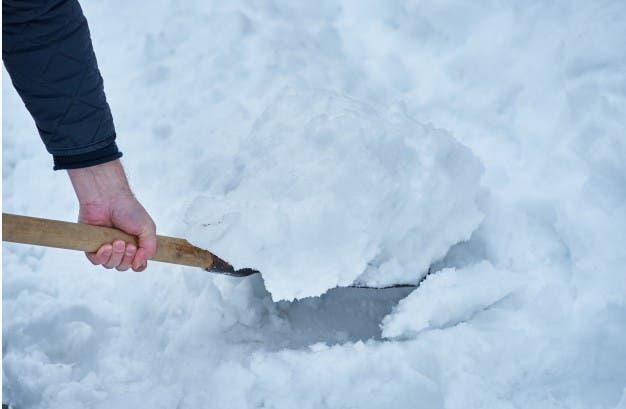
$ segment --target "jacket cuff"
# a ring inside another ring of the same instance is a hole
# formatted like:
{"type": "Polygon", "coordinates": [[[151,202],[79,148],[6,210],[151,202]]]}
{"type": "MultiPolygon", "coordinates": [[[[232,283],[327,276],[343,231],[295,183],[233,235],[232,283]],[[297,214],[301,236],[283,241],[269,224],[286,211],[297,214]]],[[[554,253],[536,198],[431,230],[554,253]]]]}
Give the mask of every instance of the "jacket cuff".
{"type": "Polygon", "coordinates": [[[97,165],[118,159],[122,157],[122,153],[118,150],[116,143],[112,141],[112,143],[102,148],[86,153],[75,155],[53,155],[54,165],[53,169],[55,170],[84,168],[97,165]]]}

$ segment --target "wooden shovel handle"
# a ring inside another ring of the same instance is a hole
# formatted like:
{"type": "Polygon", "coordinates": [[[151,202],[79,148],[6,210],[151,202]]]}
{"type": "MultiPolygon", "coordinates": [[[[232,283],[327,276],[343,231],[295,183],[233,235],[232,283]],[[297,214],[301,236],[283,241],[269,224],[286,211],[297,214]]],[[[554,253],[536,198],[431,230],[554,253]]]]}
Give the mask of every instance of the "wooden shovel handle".
{"type": "MultiPolygon", "coordinates": [[[[3,213],[2,218],[2,240],[12,242],[37,245],[90,252],[95,252],[102,245],[119,239],[137,245],[137,241],[135,237],[113,228],[23,216],[3,213]]],[[[157,236],[157,251],[152,260],[169,263],[212,269],[219,259],[210,252],[191,245],[187,240],[173,237],[157,236]]]]}

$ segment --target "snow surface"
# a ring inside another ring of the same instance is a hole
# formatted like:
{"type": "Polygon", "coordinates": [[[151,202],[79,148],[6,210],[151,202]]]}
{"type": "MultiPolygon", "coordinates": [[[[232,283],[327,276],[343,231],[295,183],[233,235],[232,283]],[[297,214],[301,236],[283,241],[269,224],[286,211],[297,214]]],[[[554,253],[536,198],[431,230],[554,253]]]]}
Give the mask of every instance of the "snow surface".
{"type": "Polygon", "coordinates": [[[419,282],[434,261],[441,259],[452,245],[468,239],[482,219],[476,203],[482,169],[477,158],[445,132],[427,128],[401,115],[386,117],[365,105],[327,92],[308,90],[287,90],[254,122],[251,132],[242,142],[231,169],[227,169],[213,181],[215,188],[193,202],[187,212],[185,221],[193,227],[192,239],[238,265],[252,266],[262,272],[266,287],[275,300],[317,296],[329,289],[354,283],[376,286],[419,282]]]}
{"type": "Polygon", "coordinates": [[[444,269],[427,277],[420,286],[420,291],[415,291],[400,302],[394,312],[384,319],[382,335],[386,338],[413,338],[421,331],[428,329],[439,329],[456,325],[462,322],[467,321],[477,314],[502,302],[514,292],[518,279],[510,273],[496,270],[487,262],[482,262],[471,267],[464,269],[444,269]]]}
{"type": "MultiPolygon", "coordinates": [[[[149,3],[92,1],[84,4],[131,183],[164,234],[183,236],[241,266],[263,269],[266,281],[212,276],[199,270],[154,263],[142,274],[110,272],[90,266],[81,254],[3,243],[3,399],[18,408],[146,407],[181,408],[318,408],[443,407],[624,408],[626,403],[626,86],[626,4],[622,2],[440,2],[434,3],[351,1],[174,2],[161,0],[149,3]],[[432,262],[432,272],[417,289],[327,289],[352,282],[375,285],[420,281],[432,262]]],[[[51,171],[51,160],[38,139],[33,124],[3,72],[3,211],[68,220],[76,218],[77,207],[66,174],[51,171]]]]}

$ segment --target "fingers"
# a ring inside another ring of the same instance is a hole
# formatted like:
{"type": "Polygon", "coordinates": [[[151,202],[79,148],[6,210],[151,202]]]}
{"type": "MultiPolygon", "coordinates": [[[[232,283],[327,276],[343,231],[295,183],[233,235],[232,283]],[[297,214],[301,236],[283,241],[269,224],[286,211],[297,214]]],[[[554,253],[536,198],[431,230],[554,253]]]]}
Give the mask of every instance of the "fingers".
{"type": "Polygon", "coordinates": [[[136,252],[136,248],[134,244],[130,243],[128,243],[125,248],[125,252],[121,262],[116,268],[120,271],[124,271],[128,270],[131,266],[134,257],[136,252]]]}
{"type": "Polygon", "coordinates": [[[138,243],[139,247],[132,262],[132,266],[133,270],[138,272],[147,269],[147,260],[151,258],[155,255],[157,246],[156,227],[153,221],[150,219],[144,226],[144,230],[138,235],[138,243]]]}
{"type": "Polygon", "coordinates": [[[104,265],[109,260],[112,253],[112,244],[104,244],[99,248],[97,252],[93,253],[86,253],[87,258],[95,265],[104,265]]]}
{"type": "Polygon", "coordinates": [[[113,250],[111,255],[109,259],[103,266],[106,268],[113,268],[119,266],[124,256],[125,250],[125,242],[120,240],[113,241],[113,250]]]}
{"type": "Polygon", "coordinates": [[[125,271],[131,268],[135,271],[139,272],[147,269],[147,252],[145,248],[138,248],[132,243],[126,243],[120,239],[110,244],[105,244],[100,247],[96,253],[85,253],[88,259],[95,265],[101,265],[108,269],[115,268],[120,271],[125,271]]]}
{"type": "Polygon", "coordinates": [[[103,244],[97,252],[93,253],[86,253],[87,258],[95,265],[101,265],[108,269],[115,268],[120,271],[125,271],[131,267],[135,258],[137,250],[135,245],[131,243],[126,244],[123,240],[117,240],[110,244],[103,244]]]}
{"type": "Polygon", "coordinates": [[[134,260],[133,258],[132,266],[133,270],[137,272],[144,271],[147,266],[147,262],[145,249],[141,248],[139,248],[136,253],[134,260]]]}

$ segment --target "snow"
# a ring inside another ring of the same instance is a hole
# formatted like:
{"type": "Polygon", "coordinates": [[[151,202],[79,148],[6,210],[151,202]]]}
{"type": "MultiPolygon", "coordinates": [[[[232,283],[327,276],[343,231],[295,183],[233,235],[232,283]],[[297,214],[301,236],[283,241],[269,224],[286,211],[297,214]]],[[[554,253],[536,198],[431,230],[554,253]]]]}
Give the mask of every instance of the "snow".
{"type": "MultiPolygon", "coordinates": [[[[210,275],[197,269],[154,263],[142,274],[110,272],[90,266],[82,254],[3,243],[3,399],[18,408],[147,407],[197,408],[444,407],[623,408],[626,401],[626,147],[625,4],[584,2],[467,3],[449,0],[430,4],[405,2],[175,2],[159,0],[146,7],[132,2],[84,2],[131,184],[163,234],[183,236],[241,267],[258,267],[264,275],[240,279],[210,275]],[[432,271],[416,289],[332,289],[352,282],[380,286],[421,281],[431,264],[432,271]]],[[[3,72],[3,211],[68,220],[75,220],[77,208],[66,174],[55,172],[27,114],[3,72]]]]}
{"type": "Polygon", "coordinates": [[[427,277],[420,286],[420,291],[415,291],[400,302],[394,312],[384,319],[382,335],[386,338],[413,338],[421,331],[449,327],[468,320],[485,310],[496,306],[514,292],[519,279],[510,273],[496,270],[487,262],[482,262],[469,268],[463,269],[444,269],[427,277]]]}
{"type": "Polygon", "coordinates": [[[417,283],[433,262],[442,258],[453,244],[468,239],[483,218],[475,203],[482,170],[478,159],[446,133],[424,127],[403,115],[385,117],[382,113],[357,102],[328,92],[312,90],[287,90],[254,122],[250,134],[244,138],[231,170],[225,170],[223,178],[218,175],[212,183],[217,187],[194,202],[187,211],[185,221],[194,227],[191,239],[239,265],[253,266],[262,272],[267,289],[275,300],[317,296],[334,287],[349,285],[357,280],[359,284],[381,286],[397,283],[417,283]]]}

